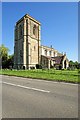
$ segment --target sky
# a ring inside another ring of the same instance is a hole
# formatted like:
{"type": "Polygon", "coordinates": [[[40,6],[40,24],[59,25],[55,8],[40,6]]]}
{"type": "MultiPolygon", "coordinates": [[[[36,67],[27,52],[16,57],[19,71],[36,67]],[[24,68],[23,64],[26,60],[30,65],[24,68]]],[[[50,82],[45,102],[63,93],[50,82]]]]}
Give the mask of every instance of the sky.
{"type": "Polygon", "coordinates": [[[67,57],[69,60],[78,61],[78,3],[76,2],[39,2],[3,2],[2,5],[2,42],[5,46],[9,48],[9,54],[13,54],[14,52],[14,27],[16,22],[27,13],[34,18],[40,22],[41,22],[41,44],[47,46],[51,46],[57,50],[62,53],[62,52],[67,54],[67,57]]]}

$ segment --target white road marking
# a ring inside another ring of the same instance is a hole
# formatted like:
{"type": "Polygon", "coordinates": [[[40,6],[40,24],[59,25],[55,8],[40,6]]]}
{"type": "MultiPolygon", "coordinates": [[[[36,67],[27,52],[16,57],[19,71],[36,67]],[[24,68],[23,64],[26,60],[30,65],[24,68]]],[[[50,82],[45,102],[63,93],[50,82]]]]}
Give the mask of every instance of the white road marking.
{"type": "Polygon", "coordinates": [[[28,89],[37,91],[42,92],[50,93],[51,92],[46,90],[35,88],[30,87],[19,85],[18,85],[11,83],[5,82],[1,82],[8,85],[11,85],[17,87],[28,89]]]}

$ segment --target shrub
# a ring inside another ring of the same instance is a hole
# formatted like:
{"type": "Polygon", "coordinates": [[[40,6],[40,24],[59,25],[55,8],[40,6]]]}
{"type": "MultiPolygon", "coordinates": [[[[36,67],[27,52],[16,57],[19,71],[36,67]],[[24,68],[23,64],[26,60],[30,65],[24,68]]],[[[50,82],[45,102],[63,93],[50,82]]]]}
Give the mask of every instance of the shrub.
{"type": "Polygon", "coordinates": [[[42,69],[42,66],[38,64],[36,64],[36,69],[42,69]]]}

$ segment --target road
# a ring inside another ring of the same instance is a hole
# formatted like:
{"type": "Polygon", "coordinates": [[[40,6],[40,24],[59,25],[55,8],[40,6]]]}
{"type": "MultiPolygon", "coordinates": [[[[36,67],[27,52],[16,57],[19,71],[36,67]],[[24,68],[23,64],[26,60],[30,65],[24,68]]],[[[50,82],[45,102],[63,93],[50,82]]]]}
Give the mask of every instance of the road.
{"type": "MultiPolygon", "coordinates": [[[[61,82],[57,82],[41,80],[26,78],[17,77],[11,76],[2,76],[2,117],[5,118],[78,118],[78,86],[77,84],[65,83],[61,82]]],[[[1,79],[1,75],[0,77],[1,79]]]]}

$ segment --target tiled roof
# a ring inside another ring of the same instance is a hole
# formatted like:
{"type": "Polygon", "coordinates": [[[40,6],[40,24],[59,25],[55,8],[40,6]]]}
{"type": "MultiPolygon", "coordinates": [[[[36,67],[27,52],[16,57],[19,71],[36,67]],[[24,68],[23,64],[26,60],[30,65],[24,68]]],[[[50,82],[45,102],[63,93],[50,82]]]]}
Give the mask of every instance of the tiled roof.
{"type": "MultiPolygon", "coordinates": [[[[53,57],[46,56],[42,55],[42,56],[47,58],[48,59],[55,61],[55,64],[61,64],[65,56],[65,55],[53,57]]],[[[67,57],[66,60],[68,61],[67,57]]]]}
{"type": "Polygon", "coordinates": [[[55,64],[61,64],[62,60],[63,60],[64,56],[55,56],[57,57],[52,57],[53,60],[55,60],[55,64]]]}

